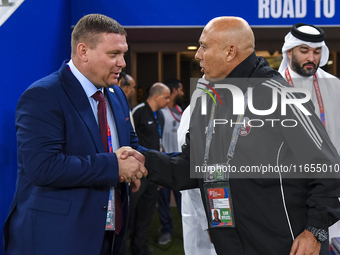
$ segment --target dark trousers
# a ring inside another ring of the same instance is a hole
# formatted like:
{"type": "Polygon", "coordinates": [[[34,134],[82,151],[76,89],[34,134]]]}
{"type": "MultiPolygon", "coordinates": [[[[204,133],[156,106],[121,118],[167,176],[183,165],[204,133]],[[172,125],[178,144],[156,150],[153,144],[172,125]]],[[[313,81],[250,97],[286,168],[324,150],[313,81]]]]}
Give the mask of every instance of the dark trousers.
{"type": "Polygon", "coordinates": [[[122,232],[118,235],[113,231],[105,231],[103,242],[101,249],[100,255],[114,255],[119,254],[122,247],[123,239],[124,235],[124,231],[120,231],[122,232]]]}
{"type": "MultiPolygon", "coordinates": [[[[163,233],[171,233],[172,229],[173,229],[172,218],[170,210],[171,190],[167,188],[160,188],[158,193],[158,205],[159,219],[162,226],[161,231],[163,233]]],[[[173,191],[179,215],[181,215],[181,193],[178,191],[173,191]]]]}
{"type": "Polygon", "coordinates": [[[132,255],[138,254],[139,255],[148,254],[148,237],[149,227],[155,210],[158,194],[158,185],[155,184],[147,179],[143,178],[141,180],[141,186],[138,192],[130,194],[130,215],[129,226],[131,238],[131,242],[130,246],[132,255]]]}

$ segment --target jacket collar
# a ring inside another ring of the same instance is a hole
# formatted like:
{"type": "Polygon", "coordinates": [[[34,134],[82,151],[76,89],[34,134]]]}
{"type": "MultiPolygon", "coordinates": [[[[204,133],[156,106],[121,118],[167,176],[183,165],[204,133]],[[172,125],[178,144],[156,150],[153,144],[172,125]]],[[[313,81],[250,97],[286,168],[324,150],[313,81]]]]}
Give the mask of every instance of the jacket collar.
{"type": "Polygon", "coordinates": [[[226,78],[245,78],[250,77],[253,75],[252,74],[258,65],[259,64],[259,60],[257,56],[256,57],[255,52],[254,52],[251,54],[243,61],[230,72],[226,78]]]}
{"type": "Polygon", "coordinates": [[[150,106],[147,101],[146,99],[144,103],[146,108],[147,110],[148,108],[148,111],[153,113],[153,112],[150,106]]]}
{"type": "Polygon", "coordinates": [[[260,63],[260,58],[258,58],[255,54],[255,52],[254,52],[251,54],[228,74],[225,79],[210,83],[213,87],[215,83],[219,84],[223,84],[226,83],[226,79],[228,84],[232,84],[238,86],[243,92],[247,90],[248,87],[252,87],[254,86],[253,81],[249,79],[249,81],[246,79],[251,78],[258,68],[260,63]]]}
{"type": "MultiPolygon", "coordinates": [[[[232,70],[226,78],[230,83],[235,85],[239,87],[242,91],[246,91],[248,87],[254,87],[261,84],[265,80],[272,78],[283,78],[276,70],[272,69],[268,63],[264,58],[256,56],[255,52],[254,52],[248,56],[248,57],[232,70]]],[[[226,83],[222,80],[216,83],[226,83]]]]}

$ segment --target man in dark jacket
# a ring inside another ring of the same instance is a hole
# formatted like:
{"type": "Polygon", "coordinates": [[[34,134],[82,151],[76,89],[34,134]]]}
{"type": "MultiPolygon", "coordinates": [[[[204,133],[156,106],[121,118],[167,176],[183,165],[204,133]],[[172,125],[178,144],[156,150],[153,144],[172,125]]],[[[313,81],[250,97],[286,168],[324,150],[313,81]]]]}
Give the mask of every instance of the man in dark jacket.
{"type": "Polygon", "coordinates": [[[328,254],[328,226],[340,219],[340,208],[338,199],[340,195],[338,174],[333,172],[339,170],[339,157],[318,117],[314,113],[311,103],[303,97],[308,97],[300,90],[291,91],[291,87],[284,81],[280,74],[271,68],[265,59],[256,56],[254,52],[254,35],[246,20],[235,17],[220,17],[212,20],[205,26],[199,41],[200,45],[195,58],[200,61],[201,70],[209,84],[203,84],[205,91],[216,94],[214,100],[204,94],[191,101],[196,103],[191,117],[190,132],[187,136],[187,144],[182,147],[182,153],[174,157],[151,151],[144,153],[149,174],[148,178],[163,186],[179,190],[200,187],[208,221],[212,222],[214,209],[220,209],[222,213],[222,224],[209,224],[209,232],[217,253],[230,255],[251,254],[328,254]],[[190,178],[191,173],[193,177],[198,166],[213,166],[213,165],[230,170],[218,175],[203,171],[203,178],[190,178]],[[237,101],[244,96],[248,90],[250,100],[244,112],[235,114],[237,101]],[[305,102],[296,105],[290,104],[281,108],[281,103],[287,103],[286,97],[295,102],[305,102]],[[238,97],[233,97],[231,90],[238,92],[238,97]],[[215,194],[221,195],[220,199],[213,198],[215,194]],[[226,89],[226,83],[234,86],[226,89]],[[235,125],[237,117],[241,124],[235,125]]]}

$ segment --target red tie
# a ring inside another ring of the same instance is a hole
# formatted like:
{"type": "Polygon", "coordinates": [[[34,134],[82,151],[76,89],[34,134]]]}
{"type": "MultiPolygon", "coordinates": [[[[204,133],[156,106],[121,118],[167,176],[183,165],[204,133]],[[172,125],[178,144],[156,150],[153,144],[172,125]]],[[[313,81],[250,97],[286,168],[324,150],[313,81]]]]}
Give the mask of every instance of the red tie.
{"type": "MultiPolygon", "coordinates": [[[[108,133],[110,133],[109,127],[107,121],[107,115],[106,104],[105,99],[101,91],[97,91],[96,93],[91,96],[98,102],[98,119],[101,136],[105,149],[106,152],[112,152],[112,142],[110,147],[109,145],[108,133]]],[[[118,187],[116,188],[115,189],[115,231],[118,235],[119,234],[123,225],[123,218],[122,205],[119,187],[118,187]]]]}

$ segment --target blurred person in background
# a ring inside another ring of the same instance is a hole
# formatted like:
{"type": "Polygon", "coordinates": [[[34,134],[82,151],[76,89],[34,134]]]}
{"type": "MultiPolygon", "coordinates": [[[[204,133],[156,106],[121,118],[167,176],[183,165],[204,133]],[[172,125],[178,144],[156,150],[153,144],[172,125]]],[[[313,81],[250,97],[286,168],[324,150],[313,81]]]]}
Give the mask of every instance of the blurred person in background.
{"type": "MultiPolygon", "coordinates": [[[[135,129],[138,137],[139,143],[149,149],[160,151],[164,151],[163,147],[162,138],[164,123],[164,117],[160,109],[164,108],[170,100],[170,91],[168,87],[161,83],[154,83],[149,91],[149,96],[146,101],[136,106],[132,111],[135,124],[135,129]]],[[[132,255],[146,255],[152,253],[152,249],[148,247],[148,231],[155,209],[158,196],[158,185],[145,178],[141,179],[141,188],[135,193],[131,194],[131,198],[130,209],[131,215],[129,224],[130,228],[131,242],[130,247],[132,255]]]]}
{"type": "MultiPolygon", "coordinates": [[[[194,189],[182,190],[181,193],[182,203],[181,210],[182,218],[183,238],[183,242],[184,250],[186,255],[216,255],[216,252],[214,246],[211,242],[208,232],[208,223],[206,218],[204,206],[201,197],[201,193],[199,187],[194,189]]],[[[177,131],[178,147],[178,151],[181,151],[181,147],[185,144],[185,137],[188,132],[190,120],[190,110],[191,104],[183,112],[179,127],[177,131]]]]}
{"type": "MultiPolygon", "coordinates": [[[[161,110],[164,116],[165,123],[163,133],[163,145],[165,153],[175,152],[178,150],[177,135],[177,130],[179,126],[182,114],[182,110],[180,106],[183,95],[183,86],[180,80],[174,78],[170,78],[163,83],[169,88],[170,92],[170,98],[168,103],[166,107],[161,110]]],[[[167,188],[160,187],[159,191],[158,202],[158,210],[161,226],[160,230],[162,234],[158,240],[158,244],[164,245],[171,241],[171,234],[173,227],[172,218],[170,209],[171,195],[171,190],[167,188]]],[[[173,191],[174,196],[176,203],[179,215],[181,215],[181,193],[178,191],[173,191]]]]}
{"type": "MultiPolygon", "coordinates": [[[[131,109],[131,104],[132,98],[136,96],[136,83],[134,79],[129,75],[124,72],[121,72],[120,77],[119,75],[118,83],[117,85],[121,87],[123,90],[128,100],[131,109]]],[[[134,123],[131,111],[130,112],[130,116],[131,122],[134,128],[134,123]]]]}

